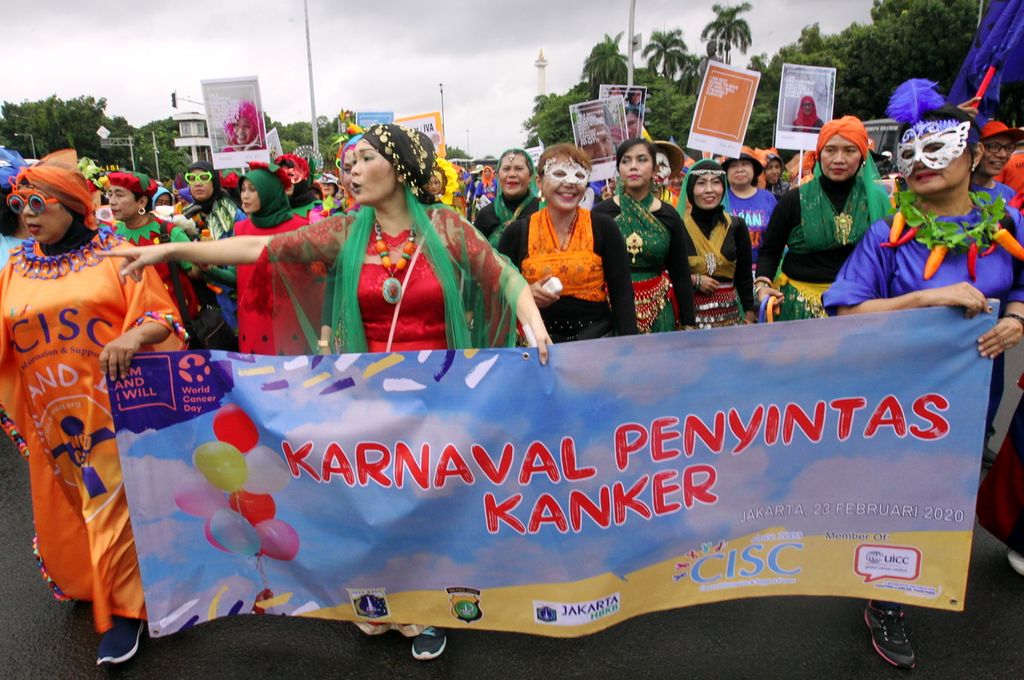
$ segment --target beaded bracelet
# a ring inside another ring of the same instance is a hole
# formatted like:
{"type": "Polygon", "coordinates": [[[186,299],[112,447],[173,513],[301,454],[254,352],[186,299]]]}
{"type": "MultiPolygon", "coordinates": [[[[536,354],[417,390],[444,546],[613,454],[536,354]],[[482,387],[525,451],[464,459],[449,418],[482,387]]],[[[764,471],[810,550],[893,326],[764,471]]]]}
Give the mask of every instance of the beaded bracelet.
{"type": "Polygon", "coordinates": [[[1011,312],[1007,312],[1004,317],[1012,318],[1019,322],[1022,326],[1022,330],[1024,330],[1024,316],[1016,313],[1011,312]]]}
{"type": "Polygon", "coordinates": [[[160,315],[154,312],[146,311],[140,318],[135,321],[135,326],[140,326],[148,319],[156,322],[168,328],[186,344],[189,340],[189,336],[183,325],[175,319],[173,315],[169,314],[160,315]]]}

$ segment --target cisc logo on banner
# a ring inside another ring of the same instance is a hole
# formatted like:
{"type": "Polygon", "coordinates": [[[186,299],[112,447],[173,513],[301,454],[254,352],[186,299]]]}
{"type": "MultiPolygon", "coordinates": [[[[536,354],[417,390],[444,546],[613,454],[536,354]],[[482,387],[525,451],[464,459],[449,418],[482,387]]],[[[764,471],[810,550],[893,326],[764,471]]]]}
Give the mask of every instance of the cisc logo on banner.
{"type": "Polygon", "coordinates": [[[856,548],[854,572],[858,575],[863,576],[868,583],[886,578],[910,581],[916,580],[920,574],[922,554],[917,548],[881,545],[863,544],[856,548]]]}

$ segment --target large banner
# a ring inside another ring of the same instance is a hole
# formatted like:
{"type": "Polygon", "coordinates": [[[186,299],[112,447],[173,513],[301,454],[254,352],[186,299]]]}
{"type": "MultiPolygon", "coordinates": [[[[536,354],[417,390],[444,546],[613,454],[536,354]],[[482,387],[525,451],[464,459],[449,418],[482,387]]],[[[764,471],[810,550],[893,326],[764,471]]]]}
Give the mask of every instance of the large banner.
{"type": "Polygon", "coordinates": [[[701,85],[688,139],[687,146],[707,152],[737,158],[742,147],[752,110],[760,77],[758,72],[712,61],[708,65],[701,85]]]}
{"type": "Polygon", "coordinates": [[[250,161],[269,162],[269,153],[258,80],[256,76],[201,81],[206,111],[214,168],[219,169],[246,167],[250,161]]]}
{"type": "Polygon", "coordinates": [[[819,132],[826,122],[832,119],[835,92],[836,68],[783,64],[775,133],[776,147],[784,149],[815,150],[819,132]]]}
{"type": "Polygon", "coordinates": [[[964,606],[991,361],[979,357],[975,339],[994,323],[992,314],[965,321],[960,310],[942,308],[821,320],[597,340],[553,347],[549,366],[539,365],[534,350],[511,349],[271,358],[206,351],[138,355],[129,376],[110,389],[152,634],[164,635],[222,616],[263,612],[384,623],[415,623],[570,636],[592,633],[643,613],[736,598],[804,594],[877,598],[954,611],[964,606]]]}

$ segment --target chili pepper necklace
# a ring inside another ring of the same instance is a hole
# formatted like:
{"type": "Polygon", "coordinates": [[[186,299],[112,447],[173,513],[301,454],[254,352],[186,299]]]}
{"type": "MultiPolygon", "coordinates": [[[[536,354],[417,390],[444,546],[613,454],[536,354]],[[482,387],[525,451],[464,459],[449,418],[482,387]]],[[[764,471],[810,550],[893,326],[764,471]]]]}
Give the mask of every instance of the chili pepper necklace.
{"type": "Polygon", "coordinates": [[[999,226],[1005,214],[1005,201],[1001,196],[993,201],[986,194],[970,193],[971,202],[981,211],[981,219],[976,225],[963,221],[941,221],[934,213],[926,212],[916,205],[918,198],[911,190],[896,193],[895,200],[897,209],[890,232],[890,240],[881,246],[895,248],[914,240],[931,250],[922,275],[925,281],[931,279],[938,270],[948,252],[966,252],[968,272],[971,280],[976,280],[976,264],[978,257],[985,257],[993,252],[997,244],[1001,246],[1015,258],[1024,260],[1024,249],[1011,234],[999,226]]]}
{"type": "Polygon", "coordinates": [[[374,247],[380,258],[382,266],[389,275],[382,285],[382,295],[385,301],[391,304],[397,304],[402,297],[402,284],[396,276],[398,272],[404,270],[416,249],[414,226],[410,226],[409,235],[401,249],[401,257],[395,263],[391,263],[390,248],[384,239],[383,233],[379,222],[374,222],[374,229],[375,242],[374,247]]]}

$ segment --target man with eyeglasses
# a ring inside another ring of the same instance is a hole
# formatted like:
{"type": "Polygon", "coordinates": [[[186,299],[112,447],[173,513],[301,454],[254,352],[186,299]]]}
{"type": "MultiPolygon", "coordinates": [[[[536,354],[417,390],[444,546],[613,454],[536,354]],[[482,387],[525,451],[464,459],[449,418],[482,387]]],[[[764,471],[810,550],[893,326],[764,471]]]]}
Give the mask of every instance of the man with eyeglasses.
{"type": "Polygon", "coordinates": [[[1009,186],[1019,194],[1024,194],[1024,132],[1020,129],[1016,129],[1011,132],[1021,133],[1016,142],[1016,149],[1001,171],[996,180],[1009,186]]]}
{"type": "Polygon", "coordinates": [[[1004,170],[1014,151],[1014,145],[1024,137],[1024,131],[1006,126],[1003,122],[992,120],[983,127],[980,140],[984,150],[982,157],[972,172],[971,185],[971,192],[987,192],[994,201],[1001,196],[1008,204],[1020,190],[996,180],[997,176],[1004,170]]]}

